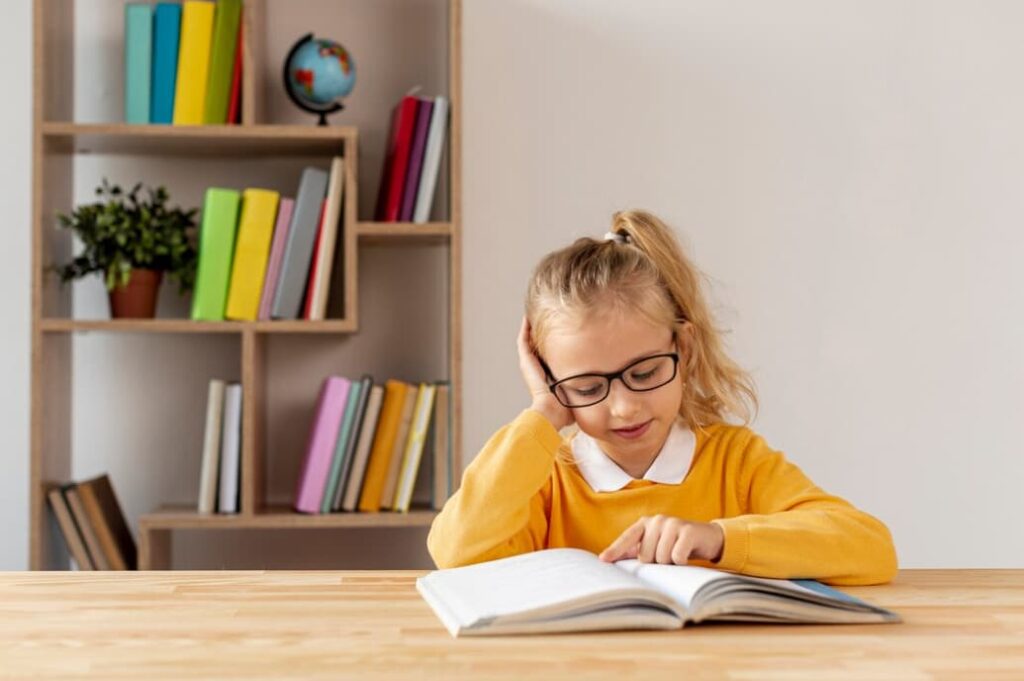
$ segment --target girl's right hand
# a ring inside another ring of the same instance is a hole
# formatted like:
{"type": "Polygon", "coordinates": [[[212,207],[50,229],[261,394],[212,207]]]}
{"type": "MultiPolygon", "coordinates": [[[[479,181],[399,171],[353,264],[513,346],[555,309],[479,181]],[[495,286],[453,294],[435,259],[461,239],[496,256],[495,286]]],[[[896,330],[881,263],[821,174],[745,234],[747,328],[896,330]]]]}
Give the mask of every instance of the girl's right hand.
{"type": "Polygon", "coordinates": [[[575,420],[571,410],[561,405],[550,391],[546,374],[537,356],[532,349],[529,325],[524,315],[522,322],[517,344],[521,372],[532,399],[531,408],[541,413],[559,430],[573,424],[575,420]]]}

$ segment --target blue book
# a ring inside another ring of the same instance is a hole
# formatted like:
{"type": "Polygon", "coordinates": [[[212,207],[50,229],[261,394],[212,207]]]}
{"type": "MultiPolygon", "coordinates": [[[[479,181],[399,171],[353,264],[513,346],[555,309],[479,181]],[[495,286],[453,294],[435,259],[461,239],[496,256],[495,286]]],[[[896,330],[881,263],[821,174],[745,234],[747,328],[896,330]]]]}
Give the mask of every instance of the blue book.
{"type": "Polygon", "coordinates": [[[151,7],[147,4],[130,3],[125,6],[124,56],[125,70],[124,98],[125,114],[125,122],[133,124],[148,124],[150,120],[150,88],[153,16],[151,7]]]}
{"type": "Polygon", "coordinates": [[[156,5],[153,24],[152,79],[150,117],[150,122],[156,124],[171,124],[173,117],[178,58],[181,17],[181,4],[161,2],[156,5]]]}

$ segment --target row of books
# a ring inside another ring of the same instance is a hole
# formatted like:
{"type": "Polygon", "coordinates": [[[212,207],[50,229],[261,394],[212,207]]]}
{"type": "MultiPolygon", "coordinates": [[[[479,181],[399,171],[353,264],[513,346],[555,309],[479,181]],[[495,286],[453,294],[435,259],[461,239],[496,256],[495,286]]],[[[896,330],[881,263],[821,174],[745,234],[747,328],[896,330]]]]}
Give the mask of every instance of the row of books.
{"type": "Polygon", "coordinates": [[[238,513],[240,505],[239,497],[240,483],[242,391],[240,383],[213,379],[209,382],[206,415],[200,473],[199,495],[197,509],[199,513],[208,514],[215,512],[229,514],[238,513]]]}
{"type": "Polygon", "coordinates": [[[182,4],[160,2],[153,6],[147,3],[129,3],[125,5],[124,36],[125,122],[136,124],[165,124],[186,125],[236,123],[240,121],[240,109],[242,66],[242,0],[219,0],[215,3],[202,0],[186,0],[182,4]]]}
{"type": "Polygon", "coordinates": [[[445,139],[448,115],[448,100],[442,96],[429,99],[407,94],[396,106],[391,113],[390,129],[375,213],[376,221],[425,223],[429,220],[445,139]]]}
{"type": "Polygon", "coordinates": [[[136,546],[108,476],[104,474],[89,480],[52,487],[47,494],[47,500],[53,512],[72,559],[79,570],[131,570],[137,567],[136,546]]]}
{"type": "Polygon", "coordinates": [[[382,509],[407,513],[414,500],[439,510],[454,488],[449,416],[449,386],[445,383],[412,385],[398,380],[387,380],[384,385],[375,385],[372,377],[365,375],[357,381],[338,376],[327,377],[322,384],[293,505],[298,512],[314,514],[347,511],[378,512],[382,509]]]}
{"type": "Polygon", "coordinates": [[[234,189],[211,187],[205,193],[199,237],[197,278],[192,301],[191,319],[203,321],[293,319],[324,320],[326,313],[336,248],[340,252],[338,236],[344,185],[344,162],[342,157],[333,157],[329,173],[314,167],[304,168],[295,198],[283,197],[274,190],[250,188],[240,192],[234,189]]]}

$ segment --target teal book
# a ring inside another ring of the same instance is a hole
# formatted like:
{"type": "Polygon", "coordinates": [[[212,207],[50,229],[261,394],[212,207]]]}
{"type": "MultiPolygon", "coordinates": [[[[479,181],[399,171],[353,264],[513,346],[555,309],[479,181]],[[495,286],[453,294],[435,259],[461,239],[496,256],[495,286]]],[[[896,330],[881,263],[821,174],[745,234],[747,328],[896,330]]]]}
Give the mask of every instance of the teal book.
{"type": "Polygon", "coordinates": [[[331,513],[334,498],[344,467],[344,459],[348,442],[354,429],[353,425],[359,402],[362,385],[358,382],[352,382],[345,410],[335,445],[334,452],[325,490],[321,502],[320,513],[331,513]]]}
{"type": "Polygon", "coordinates": [[[153,20],[152,8],[149,4],[130,3],[125,5],[124,28],[124,71],[125,77],[124,90],[125,122],[132,124],[148,124],[150,120],[150,91],[153,20]]]}
{"type": "Polygon", "coordinates": [[[191,316],[192,320],[221,321],[224,316],[234,252],[240,202],[240,194],[237,190],[210,187],[207,191],[204,200],[199,238],[197,278],[192,301],[191,316]]]}
{"type": "Polygon", "coordinates": [[[171,124],[173,119],[181,17],[182,12],[181,5],[176,3],[160,2],[155,7],[153,25],[152,73],[151,86],[150,122],[154,124],[171,124]]]}
{"type": "Polygon", "coordinates": [[[205,124],[226,124],[239,27],[242,9],[242,0],[218,0],[215,15],[203,120],[205,124]]]}

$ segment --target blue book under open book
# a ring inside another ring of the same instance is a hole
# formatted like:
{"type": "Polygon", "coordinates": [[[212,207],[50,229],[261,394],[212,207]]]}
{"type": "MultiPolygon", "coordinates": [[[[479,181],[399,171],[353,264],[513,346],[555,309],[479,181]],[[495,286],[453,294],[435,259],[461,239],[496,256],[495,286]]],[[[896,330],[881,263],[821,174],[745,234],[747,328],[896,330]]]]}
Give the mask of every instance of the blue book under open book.
{"type": "Polygon", "coordinates": [[[435,571],[417,580],[417,589],[453,636],[503,635],[631,629],[680,629],[688,623],[707,621],[734,621],[776,623],[837,623],[846,624],[900,622],[898,614],[867,603],[815,581],[764,579],[700,567],[641,563],[635,559],[605,564],[594,554],[580,549],[548,549],[464,567],[435,571]]]}

